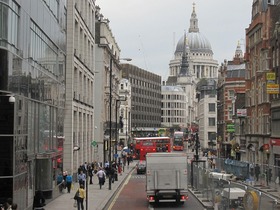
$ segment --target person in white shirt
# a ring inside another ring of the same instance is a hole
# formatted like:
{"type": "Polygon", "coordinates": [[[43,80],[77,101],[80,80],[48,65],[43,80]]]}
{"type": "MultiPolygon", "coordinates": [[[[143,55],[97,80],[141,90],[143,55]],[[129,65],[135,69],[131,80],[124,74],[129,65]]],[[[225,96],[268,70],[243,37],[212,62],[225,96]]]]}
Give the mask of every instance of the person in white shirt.
{"type": "Polygon", "coordinates": [[[98,172],[96,174],[99,180],[99,182],[100,190],[102,187],[103,184],[104,186],[106,174],[102,169],[103,168],[99,168],[98,172]]]}

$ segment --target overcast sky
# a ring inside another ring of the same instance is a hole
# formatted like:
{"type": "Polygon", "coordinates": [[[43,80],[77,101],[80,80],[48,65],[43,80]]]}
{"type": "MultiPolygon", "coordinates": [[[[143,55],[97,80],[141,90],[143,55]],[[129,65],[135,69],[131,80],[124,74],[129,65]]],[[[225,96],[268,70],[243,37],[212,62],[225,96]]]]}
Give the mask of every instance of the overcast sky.
{"type": "Polygon", "coordinates": [[[198,21],[198,26],[201,33],[208,39],[211,44],[213,53],[213,57],[220,64],[225,59],[232,60],[239,40],[244,54],[245,34],[245,29],[249,26],[251,18],[251,10],[252,0],[155,0],[97,0],[96,3],[101,8],[100,12],[110,21],[109,25],[118,44],[121,50],[121,58],[133,58],[130,63],[141,68],[159,75],[165,80],[169,74],[169,62],[173,57],[176,46],[180,38],[184,35],[184,30],[188,31],[190,24],[190,19],[194,2],[198,21]]]}

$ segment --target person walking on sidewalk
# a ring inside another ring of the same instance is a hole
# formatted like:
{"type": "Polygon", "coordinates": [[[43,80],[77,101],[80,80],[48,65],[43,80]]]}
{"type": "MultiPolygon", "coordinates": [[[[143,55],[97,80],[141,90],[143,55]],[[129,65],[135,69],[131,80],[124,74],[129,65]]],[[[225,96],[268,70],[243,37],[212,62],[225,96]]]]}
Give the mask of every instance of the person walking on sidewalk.
{"type": "Polygon", "coordinates": [[[101,167],[100,167],[98,172],[96,174],[99,180],[99,182],[100,190],[102,187],[103,184],[104,186],[106,175],[104,171],[103,171],[101,167]]]}
{"type": "Polygon", "coordinates": [[[92,166],[90,164],[88,167],[88,171],[89,181],[90,183],[88,184],[93,184],[92,178],[94,174],[94,171],[92,166]]]}
{"type": "Polygon", "coordinates": [[[67,192],[70,193],[72,185],[72,175],[68,174],[67,174],[66,178],[66,182],[67,192]]]}
{"type": "Polygon", "coordinates": [[[84,210],[84,206],[83,202],[84,204],[84,199],[86,198],[86,194],[84,189],[84,185],[82,184],[81,184],[78,190],[79,194],[77,200],[77,209],[80,210],[84,210]]]}
{"type": "Polygon", "coordinates": [[[36,191],[33,201],[33,209],[36,210],[34,209],[40,210],[44,210],[44,208],[42,208],[46,205],[45,202],[45,198],[42,191],[41,190],[37,190],[39,191],[36,191]]]}
{"type": "Polygon", "coordinates": [[[255,168],[256,181],[260,180],[259,179],[260,171],[260,167],[257,163],[256,165],[255,168]]]}
{"type": "Polygon", "coordinates": [[[57,177],[57,184],[59,188],[59,190],[61,193],[64,187],[63,186],[63,184],[64,181],[62,173],[59,173],[57,177]]]}
{"type": "Polygon", "coordinates": [[[81,170],[79,176],[78,174],[78,178],[79,184],[85,186],[86,176],[86,174],[82,171],[84,170],[81,170]]]}

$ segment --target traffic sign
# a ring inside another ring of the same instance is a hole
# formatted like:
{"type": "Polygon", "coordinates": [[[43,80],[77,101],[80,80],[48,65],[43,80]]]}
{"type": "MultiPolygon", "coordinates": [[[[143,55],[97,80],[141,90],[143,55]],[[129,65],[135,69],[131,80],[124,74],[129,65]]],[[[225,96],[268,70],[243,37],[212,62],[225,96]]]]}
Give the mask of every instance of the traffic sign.
{"type": "Polygon", "coordinates": [[[97,146],[97,142],[96,141],[92,141],[91,144],[93,147],[97,146]]]}

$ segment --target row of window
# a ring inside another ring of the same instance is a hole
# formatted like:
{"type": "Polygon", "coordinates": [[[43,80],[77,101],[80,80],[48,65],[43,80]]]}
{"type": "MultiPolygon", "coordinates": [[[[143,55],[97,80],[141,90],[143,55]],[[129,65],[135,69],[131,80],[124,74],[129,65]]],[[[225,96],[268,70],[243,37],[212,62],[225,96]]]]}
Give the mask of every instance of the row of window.
{"type": "Polygon", "coordinates": [[[0,3],[0,39],[6,40],[9,43],[17,48],[18,46],[18,33],[19,13],[19,7],[14,1],[10,1],[10,5],[4,4],[5,3],[0,3]]]}
{"type": "Polygon", "coordinates": [[[59,76],[58,67],[57,68],[58,62],[58,48],[45,34],[32,20],[31,22],[31,30],[30,51],[30,57],[46,69],[51,72],[57,76],[59,76]]]}
{"type": "Polygon", "coordinates": [[[187,112],[184,110],[162,110],[162,116],[166,117],[168,116],[172,116],[170,117],[176,116],[185,117],[186,115],[185,113],[187,112]]]}
{"type": "Polygon", "coordinates": [[[164,109],[166,108],[169,109],[186,109],[186,103],[170,102],[163,102],[161,107],[164,109]]]}
{"type": "Polygon", "coordinates": [[[94,87],[93,80],[89,77],[88,77],[87,73],[82,71],[82,70],[75,67],[74,69],[74,73],[73,77],[74,79],[73,83],[74,87],[74,99],[81,101],[88,104],[93,104],[93,93],[94,87]]]}
{"type": "Polygon", "coordinates": [[[157,97],[161,94],[158,92],[152,91],[148,89],[146,90],[142,88],[132,87],[133,92],[137,94],[141,94],[146,96],[146,97],[150,96],[151,97],[157,97]]]}
{"type": "Polygon", "coordinates": [[[155,106],[160,106],[160,101],[158,100],[156,100],[156,98],[151,99],[145,98],[134,96],[132,96],[132,100],[137,103],[150,104],[148,105],[155,106]]]}
{"type": "Polygon", "coordinates": [[[162,123],[180,123],[181,124],[186,123],[186,118],[171,117],[162,117],[161,120],[162,123]]]}
{"type": "Polygon", "coordinates": [[[166,95],[162,95],[162,100],[178,100],[183,101],[187,100],[185,99],[185,95],[176,95],[178,94],[175,95],[171,94],[173,95],[167,94],[166,95]]]}

